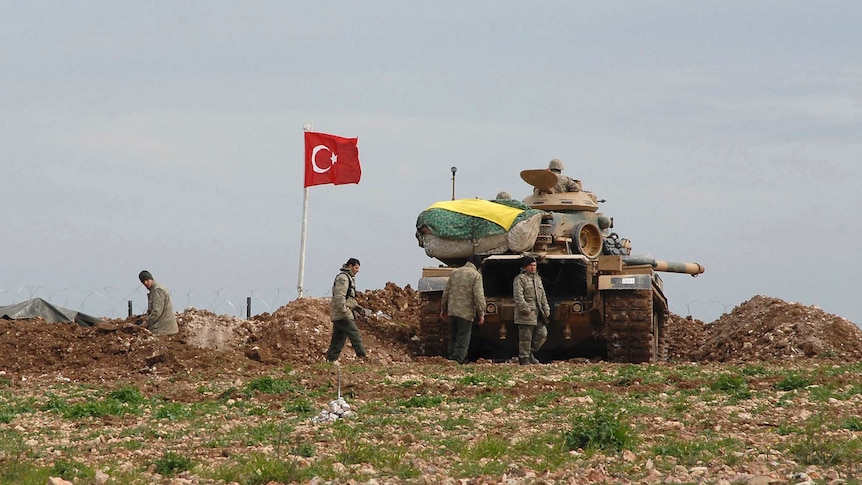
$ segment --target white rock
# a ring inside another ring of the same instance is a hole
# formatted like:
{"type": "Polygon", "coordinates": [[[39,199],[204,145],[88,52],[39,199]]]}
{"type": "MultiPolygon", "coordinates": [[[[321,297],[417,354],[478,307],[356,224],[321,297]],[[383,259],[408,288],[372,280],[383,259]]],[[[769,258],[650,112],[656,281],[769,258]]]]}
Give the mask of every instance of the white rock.
{"type": "Polygon", "coordinates": [[[95,473],[94,480],[97,485],[103,485],[109,481],[110,477],[110,476],[102,471],[98,469],[95,473]]]}

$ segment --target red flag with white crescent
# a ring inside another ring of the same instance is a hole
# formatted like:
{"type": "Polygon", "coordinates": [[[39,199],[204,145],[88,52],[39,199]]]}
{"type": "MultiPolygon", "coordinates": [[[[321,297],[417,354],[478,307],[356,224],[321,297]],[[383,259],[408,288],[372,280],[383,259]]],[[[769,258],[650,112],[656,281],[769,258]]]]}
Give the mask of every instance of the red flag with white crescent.
{"type": "Polygon", "coordinates": [[[323,133],[305,132],[305,176],[304,187],[326,184],[358,184],[361,177],[361,170],[358,152],[358,138],[347,138],[323,133]]]}

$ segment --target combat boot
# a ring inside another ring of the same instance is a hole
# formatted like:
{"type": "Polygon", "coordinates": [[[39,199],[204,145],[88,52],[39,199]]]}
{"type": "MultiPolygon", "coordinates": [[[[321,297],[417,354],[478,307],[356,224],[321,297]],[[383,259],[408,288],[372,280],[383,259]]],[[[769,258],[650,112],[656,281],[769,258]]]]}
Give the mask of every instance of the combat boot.
{"type": "Polygon", "coordinates": [[[530,364],[541,364],[541,362],[531,353],[528,359],[530,364]]]}
{"type": "Polygon", "coordinates": [[[524,358],[519,357],[518,359],[519,365],[530,365],[531,363],[530,357],[524,358]]]}

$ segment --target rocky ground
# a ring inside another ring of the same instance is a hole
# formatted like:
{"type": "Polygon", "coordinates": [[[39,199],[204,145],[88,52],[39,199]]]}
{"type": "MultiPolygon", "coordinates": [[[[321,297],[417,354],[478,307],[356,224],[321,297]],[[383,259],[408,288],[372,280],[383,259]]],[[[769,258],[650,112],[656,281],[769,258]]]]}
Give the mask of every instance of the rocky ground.
{"type": "MultiPolygon", "coordinates": [[[[178,314],[180,334],[157,338],[132,323],[132,319],[107,321],[88,329],[75,324],[49,324],[39,320],[0,320],[0,374],[12,389],[26,390],[28,382],[57,381],[98,384],[131,383],[147,393],[187,402],[200,398],[186,384],[171,380],[173,375],[194,376],[201,381],[224,379],[226,375],[239,379],[250,379],[287,366],[317,368],[328,345],[331,330],[327,299],[304,298],[248,320],[191,309],[178,314]]],[[[710,324],[672,314],[668,334],[670,361],[678,363],[694,362],[707,367],[750,362],[784,362],[793,366],[825,357],[837,362],[862,362],[862,332],[854,323],[816,308],[757,295],[710,324]]],[[[358,302],[368,310],[358,322],[374,365],[421,376],[424,366],[433,366],[437,373],[444,359],[420,355],[417,336],[419,300],[414,289],[389,283],[385,288],[361,292],[358,302]]],[[[379,388],[379,376],[372,372],[357,373],[350,385],[366,392],[379,388]]],[[[348,344],[342,357],[342,366],[358,362],[348,344]]]]}

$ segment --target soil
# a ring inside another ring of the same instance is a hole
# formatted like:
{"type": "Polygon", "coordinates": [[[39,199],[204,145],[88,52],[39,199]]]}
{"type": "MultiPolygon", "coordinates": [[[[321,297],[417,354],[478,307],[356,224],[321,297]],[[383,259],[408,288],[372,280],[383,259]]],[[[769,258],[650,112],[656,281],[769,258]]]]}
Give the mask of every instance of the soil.
{"type": "MultiPolygon", "coordinates": [[[[42,320],[0,320],[0,377],[14,393],[41,395],[55,382],[71,382],[94,387],[115,387],[124,383],[136,385],[145,395],[158,395],[169,401],[191,403],[206,399],[200,392],[200,382],[236,382],[236,386],[261,376],[300,368],[307,384],[332,381],[332,366],[321,364],[330,339],[329,300],[324,298],[303,298],[248,320],[191,308],[177,315],[180,331],[177,335],[157,337],[134,324],[134,318],[104,321],[93,327],[46,322],[42,320]]],[[[781,366],[816,366],[825,359],[846,362],[862,362],[862,331],[852,322],[817,308],[757,295],[711,323],[671,314],[667,328],[669,364],[696,362],[703,368],[715,368],[729,362],[776,362],[781,366]]],[[[458,367],[440,357],[421,356],[417,333],[421,304],[416,290],[389,283],[383,288],[359,293],[358,302],[367,310],[357,321],[372,362],[367,371],[354,373],[344,387],[345,396],[359,403],[365,395],[386,400],[405,400],[425,393],[432,395],[458,394],[462,398],[486,394],[485,386],[453,385],[452,381],[420,378],[427,373],[458,372],[458,367]],[[415,386],[383,386],[377,368],[383,366],[388,379],[419,383],[415,386]]],[[[759,455],[743,467],[746,479],[736,469],[715,465],[708,469],[715,477],[729,477],[725,483],[751,483],[771,477],[769,483],[781,483],[798,467],[789,461],[761,464],[759,455]]],[[[525,401],[556,388],[563,394],[572,384],[561,377],[569,364],[559,363],[549,367],[556,376],[552,379],[518,379],[519,384],[506,391],[525,401]]],[[[16,429],[59,429],[66,425],[55,417],[27,414],[20,417],[16,429]]],[[[198,447],[199,457],[214,463],[249,450],[238,444],[235,450],[198,447]]],[[[704,467],[681,468],[678,477],[647,479],[643,483],[694,483],[704,467]]],[[[593,473],[603,467],[602,457],[596,457],[596,469],[570,483],[613,483],[613,478],[593,473]]],[[[775,437],[770,423],[766,434],[748,436],[751,427],[744,423],[736,432],[747,442],[757,443],[775,437]]],[[[781,414],[800,410],[778,406],[760,417],[771,423],[797,419],[781,414]]],[[[421,467],[428,483],[456,483],[428,464],[421,467]]],[[[478,434],[495,432],[498,410],[494,410],[486,421],[476,420],[485,428],[473,430],[478,434]]],[[[359,362],[348,343],[341,357],[342,366],[359,362]]],[[[331,440],[316,436],[312,425],[296,433],[309,433],[308,440],[331,440]]],[[[156,440],[143,453],[151,455],[160,451],[164,445],[156,440]]],[[[153,479],[152,483],[198,483],[192,480],[153,479]]],[[[659,436],[667,430],[659,421],[649,433],[659,436]]],[[[126,421],[106,420],[101,425],[123,426],[126,421]]],[[[822,403],[810,402],[805,413],[813,413],[822,403]]],[[[619,368],[607,363],[606,372],[617,373],[619,368]]],[[[36,447],[51,434],[31,440],[36,447]]],[[[526,479],[512,483],[554,483],[526,479]]],[[[507,364],[478,363],[490,369],[507,364]]],[[[824,476],[835,471],[815,469],[824,476]]],[[[721,417],[707,418],[712,424],[721,417]]],[[[574,367],[585,359],[574,359],[574,367]]],[[[275,395],[272,406],[280,406],[275,395]]],[[[619,392],[632,390],[624,385],[619,392]]]]}
{"type": "MultiPolygon", "coordinates": [[[[0,370],[8,377],[51,376],[85,382],[124,380],[146,380],[154,375],[192,374],[204,378],[220,376],[227,370],[243,375],[256,375],[273,366],[300,365],[322,362],[331,334],[328,298],[302,298],[291,302],[272,313],[264,313],[247,320],[191,308],[177,315],[180,333],[170,336],[156,337],[133,323],[133,318],[108,320],[90,328],[72,324],[48,323],[42,320],[0,320],[0,370]]],[[[850,361],[862,361],[862,330],[847,319],[827,313],[818,308],[757,295],[711,323],[672,314],[668,326],[668,357],[673,362],[717,362],[782,361],[827,357],[850,361]]],[[[370,354],[379,363],[433,361],[441,358],[421,356],[417,335],[419,320],[419,296],[409,285],[403,288],[389,282],[384,288],[358,293],[358,301],[367,311],[356,320],[370,354]]],[[[357,359],[348,343],[340,360],[350,362],[357,359]]]]}

